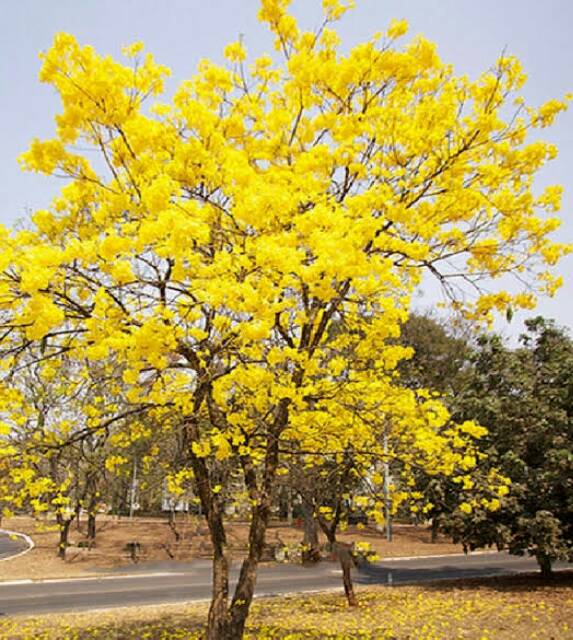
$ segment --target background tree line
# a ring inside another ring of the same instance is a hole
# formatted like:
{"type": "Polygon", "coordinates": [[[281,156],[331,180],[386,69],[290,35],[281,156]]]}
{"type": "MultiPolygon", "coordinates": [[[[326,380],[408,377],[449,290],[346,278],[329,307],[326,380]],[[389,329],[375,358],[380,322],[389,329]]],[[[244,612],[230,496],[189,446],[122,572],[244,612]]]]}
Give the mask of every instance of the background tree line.
{"type": "Polygon", "coordinates": [[[552,562],[558,559],[573,560],[573,343],[567,330],[540,316],[527,320],[517,346],[511,347],[500,336],[492,334],[473,335],[469,330],[429,315],[414,315],[407,321],[401,340],[415,348],[414,356],[400,364],[402,378],[406,384],[439,390],[456,420],[472,418],[489,430],[480,443],[485,455],[473,480],[477,489],[493,467],[511,480],[510,492],[500,500],[500,509],[492,511],[477,504],[468,514],[456,509],[463,484],[450,479],[434,478],[419,473],[417,480],[420,489],[434,505],[426,514],[431,518],[433,532],[445,531],[470,550],[492,544],[516,554],[528,553],[535,556],[544,574],[549,576],[552,562]]]}

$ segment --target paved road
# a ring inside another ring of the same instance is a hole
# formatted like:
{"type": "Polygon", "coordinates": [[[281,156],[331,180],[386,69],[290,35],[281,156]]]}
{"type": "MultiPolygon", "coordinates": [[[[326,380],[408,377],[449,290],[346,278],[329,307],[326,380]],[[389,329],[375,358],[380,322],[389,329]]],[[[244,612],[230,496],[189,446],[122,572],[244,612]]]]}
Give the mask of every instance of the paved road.
{"type": "MultiPolygon", "coordinates": [[[[17,583],[0,585],[0,615],[9,615],[92,609],[122,606],[180,602],[209,598],[211,587],[210,562],[197,561],[189,564],[167,563],[140,566],[130,575],[103,576],[99,578],[17,583]]],[[[477,554],[468,556],[459,555],[446,557],[384,561],[355,572],[355,579],[358,584],[401,584],[440,579],[504,574],[535,570],[536,566],[530,559],[512,557],[505,554],[477,554]]],[[[257,586],[257,595],[269,595],[340,588],[342,583],[335,563],[322,563],[312,568],[288,565],[261,566],[257,586]]],[[[232,572],[232,582],[236,579],[238,571],[235,567],[232,572]]]]}
{"type": "Polygon", "coordinates": [[[10,536],[0,531],[0,560],[4,559],[17,554],[25,550],[28,546],[27,542],[20,536],[10,536]]]}

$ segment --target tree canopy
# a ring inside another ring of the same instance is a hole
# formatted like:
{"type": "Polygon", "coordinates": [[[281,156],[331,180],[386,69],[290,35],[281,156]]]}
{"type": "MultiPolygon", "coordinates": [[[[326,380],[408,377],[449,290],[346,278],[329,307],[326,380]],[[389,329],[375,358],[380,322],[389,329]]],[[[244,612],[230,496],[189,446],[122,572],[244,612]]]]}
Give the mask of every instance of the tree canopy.
{"type": "Polygon", "coordinates": [[[530,554],[536,557],[543,572],[549,575],[553,561],[560,559],[573,560],[573,342],[567,332],[550,321],[537,317],[526,322],[526,330],[517,349],[510,349],[496,336],[483,337],[475,354],[472,373],[458,402],[458,416],[470,415],[489,429],[483,441],[484,451],[488,453],[487,464],[496,467],[511,480],[511,491],[503,501],[503,508],[494,514],[481,511],[453,520],[452,530],[471,547],[495,544],[517,554],[530,554]]]}

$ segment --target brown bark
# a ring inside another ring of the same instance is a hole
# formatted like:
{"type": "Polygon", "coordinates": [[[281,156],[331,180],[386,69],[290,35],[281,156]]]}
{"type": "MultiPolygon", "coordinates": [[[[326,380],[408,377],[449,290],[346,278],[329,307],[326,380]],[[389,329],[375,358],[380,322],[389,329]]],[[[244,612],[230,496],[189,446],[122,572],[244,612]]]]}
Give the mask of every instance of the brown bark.
{"type": "Polygon", "coordinates": [[[287,498],[286,496],[287,503],[286,508],[287,514],[287,522],[288,526],[293,526],[293,498],[291,486],[287,486],[287,498]]]}
{"type": "Polygon", "coordinates": [[[208,615],[206,640],[226,640],[228,636],[228,611],[229,575],[229,563],[228,559],[224,553],[216,552],[213,558],[213,580],[212,597],[208,615]]]}
{"type": "Polygon", "coordinates": [[[168,525],[174,536],[177,543],[181,541],[181,535],[177,528],[175,511],[172,507],[168,513],[168,525]]]}
{"type": "Polygon", "coordinates": [[[80,503],[79,502],[76,506],[75,512],[76,526],[76,530],[79,532],[77,533],[81,532],[81,510],[82,508],[80,503]]]}
{"type": "Polygon", "coordinates": [[[437,543],[439,532],[439,520],[437,517],[433,517],[435,518],[432,518],[431,527],[431,543],[437,543]]]}
{"type": "Polygon", "coordinates": [[[350,545],[341,543],[335,543],[335,550],[339,560],[342,571],[342,577],[344,589],[347,600],[349,606],[358,606],[358,601],[354,591],[352,578],[351,574],[351,570],[355,563],[350,549],[350,545]]]}
{"type": "Polygon", "coordinates": [[[229,621],[226,640],[239,640],[243,637],[245,625],[253,598],[256,584],[257,569],[264,547],[265,536],[269,516],[265,513],[266,509],[255,507],[250,529],[249,542],[249,552],[242,565],[238,582],[233,597],[229,613],[229,621]]]}
{"type": "Polygon", "coordinates": [[[196,455],[192,449],[191,444],[200,440],[198,417],[198,412],[207,392],[207,385],[201,385],[196,392],[194,406],[195,414],[187,420],[186,429],[188,433],[189,455],[194,474],[195,487],[209,531],[213,552],[212,596],[208,616],[206,635],[206,640],[226,640],[229,627],[228,603],[229,593],[229,560],[226,544],[226,539],[222,514],[222,505],[218,495],[213,493],[210,472],[205,459],[196,455]]]}
{"type": "MultiPolygon", "coordinates": [[[[240,458],[246,486],[253,506],[249,531],[249,548],[247,556],[243,562],[230,607],[223,611],[223,602],[217,603],[217,610],[209,620],[207,634],[207,640],[239,640],[243,637],[246,622],[253,599],[257,575],[257,570],[264,548],[266,532],[270,515],[273,491],[278,463],[279,450],[278,446],[279,436],[288,419],[288,400],[281,400],[266,444],[265,460],[262,479],[259,483],[251,458],[245,455],[240,458]]],[[[212,606],[217,596],[217,586],[214,581],[214,588],[212,606]]],[[[228,594],[228,576],[226,586],[228,594]]],[[[224,598],[224,605],[228,603],[224,598]]],[[[216,420],[217,416],[211,415],[216,420]]]]}
{"type": "Polygon", "coordinates": [[[61,514],[57,514],[57,521],[59,528],[59,536],[58,555],[61,559],[65,559],[66,549],[69,545],[69,532],[70,526],[73,520],[73,516],[67,519],[62,516],[61,514]]]}
{"type": "MultiPolygon", "coordinates": [[[[212,472],[204,458],[196,456],[191,445],[200,440],[199,410],[206,401],[210,422],[216,426],[227,427],[225,419],[212,400],[210,382],[202,382],[195,392],[193,415],[186,421],[186,427],[189,456],[193,470],[195,487],[208,525],[213,549],[213,589],[206,634],[206,640],[239,640],[243,637],[245,625],[254,593],[258,564],[262,555],[268,523],[279,458],[279,444],[280,436],[288,422],[290,400],[286,397],[280,400],[268,432],[262,477],[260,485],[250,456],[240,456],[245,482],[252,505],[252,515],[249,533],[249,552],[243,563],[231,605],[228,607],[229,589],[229,563],[223,519],[223,505],[219,494],[213,493],[212,472]]],[[[184,348],[183,353],[195,366],[199,379],[205,375],[205,371],[198,364],[196,357],[184,348]]],[[[298,370],[293,376],[294,384],[301,385],[303,370],[298,370]]],[[[217,484],[224,484],[227,478],[223,472],[223,477],[217,477],[217,484]]]]}
{"type": "Polygon", "coordinates": [[[87,533],[88,543],[90,548],[95,546],[96,534],[96,516],[95,507],[90,507],[90,510],[88,514],[87,527],[87,533]]]}
{"type": "Polygon", "coordinates": [[[314,514],[314,505],[304,495],[302,498],[302,504],[304,523],[304,528],[302,561],[304,564],[320,562],[320,549],[318,533],[318,526],[314,514]]]}
{"type": "Polygon", "coordinates": [[[213,558],[212,597],[208,617],[206,640],[225,640],[229,637],[228,633],[229,627],[228,602],[229,596],[229,569],[230,561],[228,556],[221,504],[219,498],[212,492],[209,474],[206,463],[203,459],[195,457],[194,467],[198,491],[208,526],[213,550],[213,558]]]}
{"type": "Polygon", "coordinates": [[[253,506],[249,534],[249,552],[242,565],[238,582],[234,594],[229,613],[229,622],[225,640],[240,640],[243,636],[246,622],[251,604],[253,599],[257,575],[257,568],[264,549],[266,532],[270,515],[273,491],[279,459],[279,437],[288,420],[289,399],[282,399],[279,404],[276,416],[269,434],[266,447],[264,468],[262,480],[259,484],[251,458],[247,456],[241,456],[241,462],[246,486],[253,506]]]}
{"type": "Polygon", "coordinates": [[[98,504],[97,477],[96,473],[93,472],[87,476],[85,493],[89,498],[87,506],[88,515],[87,524],[87,535],[88,545],[90,549],[95,546],[96,536],[96,517],[98,504]]]}
{"type": "Polygon", "coordinates": [[[320,525],[327,538],[331,550],[335,553],[338,558],[342,572],[342,577],[343,585],[348,604],[351,607],[359,605],[354,589],[351,572],[352,567],[356,564],[351,552],[351,546],[347,543],[339,543],[336,538],[336,532],[340,519],[342,510],[340,500],[336,507],[332,521],[328,522],[323,518],[319,516],[318,519],[320,525]]]}
{"type": "Polygon", "coordinates": [[[543,553],[538,553],[536,557],[541,572],[541,576],[546,580],[550,580],[554,577],[551,558],[547,555],[543,553]]]}

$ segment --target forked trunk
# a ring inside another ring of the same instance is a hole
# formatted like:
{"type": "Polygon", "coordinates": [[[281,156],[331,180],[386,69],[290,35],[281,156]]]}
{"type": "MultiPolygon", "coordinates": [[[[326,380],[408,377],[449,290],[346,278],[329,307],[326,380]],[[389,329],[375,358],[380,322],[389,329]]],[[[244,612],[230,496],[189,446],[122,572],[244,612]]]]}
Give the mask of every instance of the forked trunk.
{"type": "MultiPolygon", "coordinates": [[[[268,440],[264,468],[264,477],[259,489],[255,467],[248,456],[241,457],[246,486],[253,505],[250,529],[248,554],[243,563],[231,605],[228,605],[229,591],[229,565],[223,516],[224,504],[212,489],[212,477],[206,461],[196,455],[191,446],[190,457],[195,477],[195,485],[208,524],[213,550],[213,588],[206,633],[206,640],[239,640],[243,637],[246,621],[253,598],[256,581],[257,567],[262,555],[268,523],[278,460],[278,445],[280,430],[284,428],[288,417],[288,399],[281,399],[275,423],[275,434],[268,440]]],[[[187,424],[190,443],[200,440],[197,420],[194,416],[187,424]]],[[[200,386],[195,397],[195,409],[196,413],[205,396],[200,395],[201,389],[206,395],[210,390],[209,386],[200,386]]],[[[214,405],[208,404],[209,414],[213,423],[217,424],[221,418],[214,405]]],[[[225,482],[225,476],[216,480],[225,482]]]]}
{"type": "Polygon", "coordinates": [[[246,623],[255,590],[258,564],[262,555],[267,524],[266,515],[259,515],[252,521],[249,539],[249,552],[243,563],[230,607],[228,605],[228,597],[229,589],[228,580],[229,564],[226,555],[215,555],[213,563],[213,593],[209,613],[206,640],[242,640],[246,623]]]}

